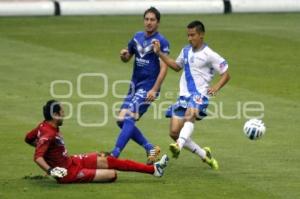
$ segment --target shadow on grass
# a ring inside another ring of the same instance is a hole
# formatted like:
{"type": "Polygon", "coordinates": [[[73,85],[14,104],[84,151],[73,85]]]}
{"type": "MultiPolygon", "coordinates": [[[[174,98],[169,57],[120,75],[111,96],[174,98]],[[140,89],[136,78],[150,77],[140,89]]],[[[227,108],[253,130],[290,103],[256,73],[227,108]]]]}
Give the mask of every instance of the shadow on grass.
{"type": "Polygon", "coordinates": [[[28,184],[29,182],[30,184],[42,187],[50,187],[48,186],[56,187],[60,185],[56,183],[55,179],[54,179],[47,175],[38,175],[28,174],[30,175],[26,175],[22,177],[22,180],[26,180],[28,184]]]}
{"type": "Polygon", "coordinates": [[[41,186],[41,187],[45,186],[49,187],[50,186],[55,187],[63,185],[67,185],[86,184],[95,184],[93,185],[100,184],[108,184],[106,185],[113,184],[136,184],[137,182],[139,183],[152,184],[159,183],[164,184],[166,183],[164,179],[160,178],[151,177],[149,178],[141,178],[140,181],[138,181],[134,174],[131,178],[127,175],[128,176],[118,177],[117,181],[112,183],[108,182],[100,182],[80,183],[60,184],[59,184],[51,177],[47,175],[36,175],[30,174],[22,177],[22,180],[26,180],[26,182],[31,184],[34,185],[41,186]]]}

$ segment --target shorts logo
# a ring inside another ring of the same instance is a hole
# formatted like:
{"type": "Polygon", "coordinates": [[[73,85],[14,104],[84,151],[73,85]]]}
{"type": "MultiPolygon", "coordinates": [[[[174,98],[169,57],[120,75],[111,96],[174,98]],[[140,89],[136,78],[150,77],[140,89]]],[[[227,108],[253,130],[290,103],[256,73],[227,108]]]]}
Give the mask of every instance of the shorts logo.
{"type": "Polygon", "coordinates": [[[193,99],[197,104],[202,104],[203,102],[202,98],[200,97],[202,96],[194,96],[193,99]]]}
{"type": "Polygon", "coordinates": [[[79,179],[84,177],[86,175],[81,171],[77,174],[76,178],[79,179]]]}
{"type": "Polygon", "coordinates": [[[180,100],[177,102],[178,106],[180,106],[184,108],[188,108],[187,107],[188,104],[186,100],[180,100]]]}
{"type": "Polygon", "coordinates": [[[226,60],[224,61],[221,63],[220,62],[219,68],[222,69],[227,65],[227,61],[226,60]]]}

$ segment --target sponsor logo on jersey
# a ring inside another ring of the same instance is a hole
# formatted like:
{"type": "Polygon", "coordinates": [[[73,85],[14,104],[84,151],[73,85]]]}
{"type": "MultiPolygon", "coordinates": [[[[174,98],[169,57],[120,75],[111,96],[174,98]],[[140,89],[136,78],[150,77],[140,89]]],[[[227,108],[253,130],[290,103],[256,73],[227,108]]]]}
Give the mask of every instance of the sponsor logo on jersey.
{"type": "Polygon", "coordinates": [[[198,57],[196,56],[195,58],[200,61],[205,62],[205,59],[200,57],[198,57]]]}
{"type": "Polygon", "coordinates": [[[150,61],[145,59],[136,57],[136,62],[137,66],[141,67],[145,67],[144,66],[149,64],[150,62],[150,61]]]}
{"type": "Polygon", "coordinates": [[[64,146],[64,142],[63,138],[59,136],[55,136],[55,143],[59,146],[64,146]]]}

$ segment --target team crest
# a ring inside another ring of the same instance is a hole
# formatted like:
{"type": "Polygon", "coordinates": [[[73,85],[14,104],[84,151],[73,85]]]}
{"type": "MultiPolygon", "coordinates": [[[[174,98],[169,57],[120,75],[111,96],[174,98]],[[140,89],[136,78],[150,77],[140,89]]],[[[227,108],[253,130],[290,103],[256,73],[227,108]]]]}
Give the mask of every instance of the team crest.
{"type": "Polygon", "coordinates": [[[141,58],[145,56],[147,54],[153,52],[153,45],[146,45],[149,43],[146,41],[144,41],[143,44],[140,44],[135,38],[134,40],[136,47],[137,51],[139,54],[141,58]]]}
{"type": "Polygon", "coordinates": [[[143,44],[144,49],[147,45],[147,41],[144,41],[143,44]]]}
{"type": "Polygon", "coordinates": [[[190,62],[193,63],[194,63],[194,57],[193,55],[190,59],[190,62]]]}

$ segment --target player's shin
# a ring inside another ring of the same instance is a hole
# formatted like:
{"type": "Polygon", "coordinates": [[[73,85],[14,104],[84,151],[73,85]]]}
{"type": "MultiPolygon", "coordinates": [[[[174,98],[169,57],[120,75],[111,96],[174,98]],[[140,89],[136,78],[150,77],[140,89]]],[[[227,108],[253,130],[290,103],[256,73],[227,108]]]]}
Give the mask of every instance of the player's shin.
{"type": "Polygon", "coordinates": [[[193,132],[194,128],[194,123],[189,121],[188,121],[186,122],[185,122],[183,127],[182,128],[180,132],[179,137],[177,140],[177,144],[178,144],[180,151],[184,145],[188,139],[189,139],[193,132]]]}
{"type": "Polygon", "coordinates": [[[205,159],[206,155],[206,151],[202,148],[190,138],[188,138],[185,143],[183,147],[187,149],[193,153],[197,154],[202,160],[205,159]]]}
{"type": "Polygon", "coordinates": [[[121,152],[124,148],[130,139],[132,135],[134,127],[135,127],[135,122],[133,120],[129,119],[125,119],[124,122],[122,129],[117,139],[115,147],[112,152],[111,155],[115,157],[119,157],[119,156],[121,152]]]}
{"type": "Polygon", "coordinates": [[[133,130],[132,136],[131,138],[138,144],[145,148],[146,151],[149,151],[155,147],[145,138],[145,137],[139,129],[135,126],[133,130]]]}
{"type": "Polygon", "coordinates": [[[145,173],[152,174],[154,173],[154,166],[152,165],[148,165],[136,162],[135,161],[118,159],[110,156],[107,157],[108,169],[115,169],[121,171],[129,171],[145,173]]]}

